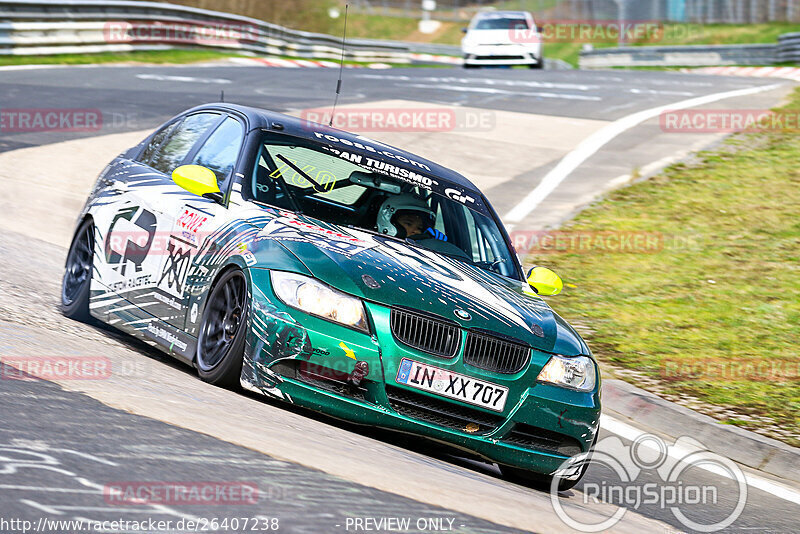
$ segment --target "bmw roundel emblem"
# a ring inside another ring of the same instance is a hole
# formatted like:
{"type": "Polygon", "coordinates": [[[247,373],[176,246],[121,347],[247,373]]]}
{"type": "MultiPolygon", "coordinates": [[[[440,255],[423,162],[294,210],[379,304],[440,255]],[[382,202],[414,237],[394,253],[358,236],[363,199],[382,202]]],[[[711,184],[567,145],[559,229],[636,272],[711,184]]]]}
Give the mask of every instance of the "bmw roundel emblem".
{"type": "Polygon", "coordinates": [[[471,320],[471,314],[461,309],[457,308],[454,310],[454,314],[461,319],[466,320],[466,321],[471,320]]]}

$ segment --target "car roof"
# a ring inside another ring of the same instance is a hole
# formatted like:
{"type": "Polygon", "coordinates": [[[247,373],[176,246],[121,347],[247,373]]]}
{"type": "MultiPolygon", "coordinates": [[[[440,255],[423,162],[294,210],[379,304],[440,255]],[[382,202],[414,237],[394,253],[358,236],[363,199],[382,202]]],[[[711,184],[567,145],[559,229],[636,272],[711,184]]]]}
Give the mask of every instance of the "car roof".
{"type": "Polygon", "coordinates": [[[331,135],[354,144],[370,144],[381,150],[389,149],[392,153],[423,164],[430,168],[429,174],[436,178],[440,178],[456,184],[466,190],[481,194],[480,190],[469,180],[459,173],[420,156],[370,138],[314,122],[265,109],[226,103],[213,103],[203,105],[190,109],[186,113],[208,110],[224,110],[237,112],[246,117],[251,129],[267,129],[278,133],[285,134],[324,144],[326,140],[315,137],[314,132],[331,135]],[[273,128],[273,123],[279,123],[283,128],[279,130],[273,128]]]}
{"type": "Polygon", "coordinates": [[[491,18],[514,17],[527,17],[529,14],[529,12],[523,11],[487,11],[483,12],[476,13],[476,18],[491,18]]]}

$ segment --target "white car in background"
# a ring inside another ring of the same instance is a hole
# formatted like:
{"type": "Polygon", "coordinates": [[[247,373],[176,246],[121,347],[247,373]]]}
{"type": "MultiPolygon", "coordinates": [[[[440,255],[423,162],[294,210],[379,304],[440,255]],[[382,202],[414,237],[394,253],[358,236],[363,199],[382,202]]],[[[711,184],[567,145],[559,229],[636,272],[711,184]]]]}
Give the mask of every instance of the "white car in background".
{"type": "Polygon", "coordinates": [[[526,65],[532,68],[542,68],[544,64],[542,38],[531,13],[522,11],[493,11],[478,13],[464,30],[466,34],[461,42],[465,68],[478,68],[482,66],[503,66],[526,65]]]}

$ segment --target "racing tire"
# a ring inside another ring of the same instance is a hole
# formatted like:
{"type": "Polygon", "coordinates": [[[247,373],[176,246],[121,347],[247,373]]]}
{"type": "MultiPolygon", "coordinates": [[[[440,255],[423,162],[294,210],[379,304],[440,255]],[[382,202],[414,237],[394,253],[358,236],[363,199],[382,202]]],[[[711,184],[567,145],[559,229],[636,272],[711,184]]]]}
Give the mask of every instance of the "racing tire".
{"type": "Polygon", "coordinates": [[[224,272],[212,287],[205,305],[199,331],[195,362],[200,378],[204,381],[217,386],[232,389],[239,388],[246,334],[246,325],[248,309],[247,302],[247,282],[244,274],[240,269],[234,268],[224,272]]]}
{"type": "Polygon", "coordinates": [[[87,219],[79,227],[72,240],[65,265],[65,272],[62,280],[61,301],[60,309],[65,316],[74,320],[90,323],[92,319],[89,309],[90,291],[93,267],[94,241],[94,228],[92,219],[87,219]]]}
{"type": "Polygon", "coordinates": [[[544,68],[544,61],[541,57],[539,60],[540,61],[535,64],[530,64],[529,67],[531,69],[540,70],[544,68]]]}

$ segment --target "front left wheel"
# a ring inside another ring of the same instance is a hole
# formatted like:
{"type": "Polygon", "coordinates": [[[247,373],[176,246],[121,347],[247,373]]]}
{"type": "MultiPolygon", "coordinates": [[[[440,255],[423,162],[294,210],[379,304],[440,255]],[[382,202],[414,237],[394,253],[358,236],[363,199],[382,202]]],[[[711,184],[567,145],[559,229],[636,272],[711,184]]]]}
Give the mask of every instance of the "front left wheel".
{"type": "Polygon", "coordinates": [[[61,301],[61,311],[66,317],[83,322],[91,322],[91,316],[89,310],[90,289],[93,265],[94,241],[94,228],[92,219],[88,219],[81,224],[73,239],[67,257],[65,272],[62,282],[61,301]]]}
{"type": "Polygon", "coordinates": [[[200,378],[205,381],[221,387],[234,388],[238,386],[241,372],[246,330],[245,324],[247,315],[247,284],[244,273],[238,269],[234,268],[223,273],[214,285],[208,297],[203,314],[198,339],[196,358],[196,364],[200,378]]]}

